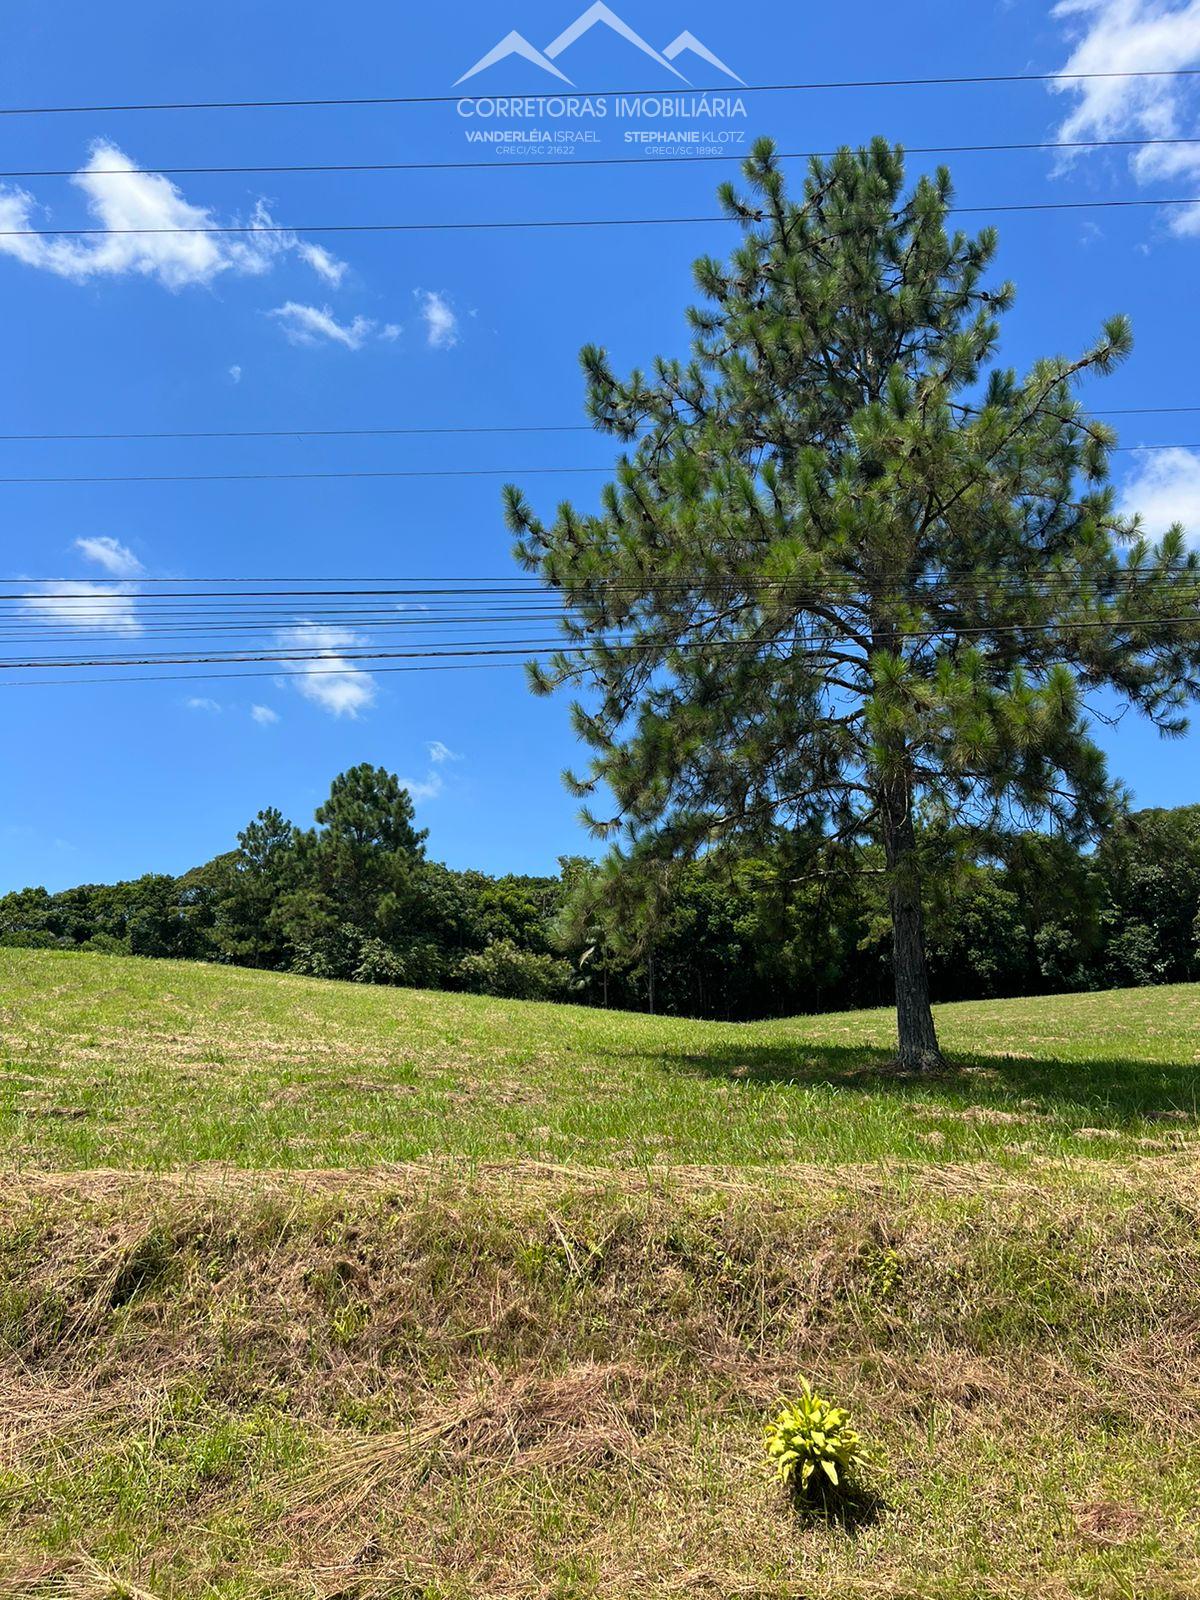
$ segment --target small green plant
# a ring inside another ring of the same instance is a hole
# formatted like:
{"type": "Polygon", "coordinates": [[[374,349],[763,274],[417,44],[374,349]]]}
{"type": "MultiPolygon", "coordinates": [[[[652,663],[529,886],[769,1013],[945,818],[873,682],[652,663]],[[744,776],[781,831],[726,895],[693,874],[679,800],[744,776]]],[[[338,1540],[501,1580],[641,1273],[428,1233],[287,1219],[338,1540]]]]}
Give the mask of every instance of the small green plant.
{"type": "Polygon", "coordinates": [[[892,1294],[900,1277],[901,1261],[899,1253],[893,1248],[888,1247],[882,1251],[875,1262],[871,1277],[871,1287],[876,1298],[881,1301],[886,1301],[892,1294]]]}
{"type": "Polygon", "coordinates": [[[785,1405],[765,1430],[765,1448],[773,1460],[779,1479],[797,1494],[807,1495],[818,1489],[823,1492],[845,1490],[847,1477],[855,1470],[871,1464],[873,1458],[852,1426],[847,1410],[833,1405],[813,1390],[807,1381],[801,1378],[801,1398],[785,1405]]]}

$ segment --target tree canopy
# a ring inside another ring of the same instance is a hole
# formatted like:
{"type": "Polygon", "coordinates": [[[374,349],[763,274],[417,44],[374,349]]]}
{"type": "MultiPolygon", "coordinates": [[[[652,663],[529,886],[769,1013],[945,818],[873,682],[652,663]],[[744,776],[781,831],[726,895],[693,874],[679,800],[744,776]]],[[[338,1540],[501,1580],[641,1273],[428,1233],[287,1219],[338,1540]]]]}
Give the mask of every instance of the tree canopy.
{"type": "Polygon", "coordinates": [[[883,870],[890,912],[901,1062],[918,1068],[937,1058],[925,949],[922,884],[942,867],[947,841],[987,856],[1030,827],[1047,825],[1074,843],[1102,828],[1121,799],[1088,728],[1087,694],[1110,689],[1171,735],[1183,730],[1185,703],[1200,690],[1199,564],[1176,527],[1152,544],[1118,509],[1107,475],[1113,432],[1084,411],[1078,381],[1110,372],[1130,351],[1128,323],[1114,316],[1088,351],[1040,360],[1023,377],[997,363],[1000,319],[1013,303],[1013,287],[988,281],[998,238],[950,229],[951,181],[945,168],[906,189],[902,153],[882,140],[811,163],[800,197],[790,197],[770,141],[759,142],[745,165],[748,195],[724,186],[720,199],[745,234],[727,263],[701,258],[694,271],[703,302],[689,311],[693,354],[618,378],[602,348],[583,349],[589,412],[598,427],[628,446],[595,513],[564,504],[548,522],[510,485],[505,504],[518,559],[562,595],[564,648],[529,671],[536,690],[577,685],[573,724],[593,754],[587,774],[568,779],[585,798],[607,787],[616,806],[584,812],[598,836],[617,837],[623,879],[650,882],[663,859],[701,856],[720,842],[761,850],[787,834],[809,845],[797,875],[883,870]]]}
{"type": "MultiPolygon", "coordinates": [[[[669,864],[659,897],[648,902],[628,876],[580,857],[563,859],[555,876],[489,875],[408,858],[405,912],[382,933],[372,905],[358,924],[313,913],[323,902],[322,864],[304,832],[268,806],[239,834],[237,847],[177,877],[157,873],[114,885],[82,885],[52,894],[34,887],[0,896],[0,945],[205,960],[336,978],[738,1019],[876,1005],[884,1000],[892,977],[883,878],[870,873],[796,880],[795,861],[807,844],[784,834],[773,849],[749,858],[718,851],[698,862],[669,864]]],[[[944,1000],[1186,981],[1200,975],[1200,805],[1125,815],[1092,852],[1043,832],[1012,840],[1003,866],[963,855],[958,872],[929,880],[925,896],[931,987],[944,1000]]],[[[382,802],[391,791],[391,775],[383,773],[382,802]]]]}

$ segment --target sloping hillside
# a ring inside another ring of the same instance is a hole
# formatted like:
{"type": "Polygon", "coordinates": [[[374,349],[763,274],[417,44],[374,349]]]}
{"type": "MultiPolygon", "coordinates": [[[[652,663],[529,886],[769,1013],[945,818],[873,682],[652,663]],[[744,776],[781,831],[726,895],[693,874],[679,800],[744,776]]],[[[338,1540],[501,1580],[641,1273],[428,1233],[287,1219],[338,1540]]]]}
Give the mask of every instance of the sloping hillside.
{"type": "Polygon", "coordinates": [[[1200,1595],[1200,1169],[1194,1144],[1200,992],[1196,987],[945,1008],[940,1021],[957,1068],[933,1082],[888,1074],[886,1013],[720,1026],[86,956],[0,953],[4,1159],[0,1201],[0,1594],[35,1600],[673,1600],[679,1598],[1182,1600],[1200,1595]],[[835,1514],[797,1508],[771,1479],[762,1424],[805,1377],[846,1405],[880,1460],[835,1514]]]}
{"type": "Polygon", "coordinates": [[[942,1037],[959,1070],[936,1080],[900,1080],[887,1072],[893,1023],[888,1011],[814,1016],[757,1024],[718,1024],[427,992],[347,985],[219,967],[48,952],[0,951],[0,1123],[9,1160],[61,1167],[162,1166],[217,1160],[247,1167],[354,1166],[435,1156],[494,1161],[528,1157],[587,1165],[830,1163],[875,1159],[1020,1161],[1031,1155],[1145,1156],[1193,1138],[1200,1074],[1200,985],[946,1006],[939,1013],[942,1037]]]}

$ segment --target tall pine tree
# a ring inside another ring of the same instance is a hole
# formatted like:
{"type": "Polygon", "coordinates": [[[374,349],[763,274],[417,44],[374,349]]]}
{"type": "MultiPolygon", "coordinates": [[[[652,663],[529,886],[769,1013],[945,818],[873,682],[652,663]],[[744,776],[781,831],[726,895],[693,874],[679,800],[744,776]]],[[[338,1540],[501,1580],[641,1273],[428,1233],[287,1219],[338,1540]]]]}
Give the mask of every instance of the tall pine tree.
{"type": "Polygon", "coordinates": [[[1112,432],[1087,415],[1075,393],[1078,379],[1111,371],[1131,347],[1127,322],[1115,317],[1083,356],[1040,360],[1024,378],[995,365],[999,317],[1012,303],[1012,287],[986,285],[997,236],[947,231],[951,181],[943,168],[905,194],[902,152],[882,141],[811,164],[801,200],[790,199],[769,140],[746,161],[747,197],[724,187],[721,201],[745,231],[728,264],[702,258],[694,270],[705,303],[689,312],[694,353],[618,379],[601,348],[582,351],[591,418],[627,446],[596,515],[564,504],[547,524],[510,485],[505,497],[518,558],[562,596],[565,644],[552,660],[529,668],[537,690],[572,684],[594,691],[572,707],[575,727],[594,753],[588,776],[569,780],[585,796],[604,783],[617,801],[611,816],[586,815],[599,835],[626,834],[625,872],[731,841],[753,846],[786,834],[816,841],[799,875],[853,871],[867,844],[881,845],[891,913],[900,1064],[919,1069],[939,1060],[924,953],[921,890],[951,823],[981,851],[999,851],[1011,831],[1046,823],[1076,839],[1100,828],[1118,796],[1087,730],[1086,693],[1111,688],[1170,735],[1182,731],[1184,703],[1200,691],[1200,573],[1178,527],[1153,545],[1118,514],[1106,476],[1112,432]]]}

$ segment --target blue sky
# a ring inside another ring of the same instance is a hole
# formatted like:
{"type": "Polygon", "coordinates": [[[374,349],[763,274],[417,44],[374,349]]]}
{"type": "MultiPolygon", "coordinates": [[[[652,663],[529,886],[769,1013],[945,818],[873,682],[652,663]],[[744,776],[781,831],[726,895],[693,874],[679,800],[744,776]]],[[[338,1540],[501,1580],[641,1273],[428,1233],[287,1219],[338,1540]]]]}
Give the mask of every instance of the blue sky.
{"type": "MultiPolygon", "coordinates": [[[[193,241],[115,235],[57,242],[0,238],[7,380],[0,392],[0,433],[523,424],[582,421],[577,349],[587,340],[607,344],[619,369],[684,347],[691,259],[732,241],[720,225],[529,233],[310,234],[304,227],[327,222],[707,214],[730,163],[647,157],[639,166],[546,170],[466,140],[476,120],[433,106],[80,115],[2,119],[4,169],[489,160],[487,171],[188,177],[6,180],[0,195],[0,227],[185,222],[195,206],[213,223],[269,216],[295,234],[193,241]]],[[[0,688],[6,779],[0,809],[0,889],[180,871],[226,848],[256,809],[271,803],[305,823],[337,770],[365,758],[410,779],[435,857],[488,870],[552,870],[557,855],[588,847],[558,773],[577,756],[562,700],[533,700],[517,668],[484,671],[0,688]]],[[[512,29],[542,53],[585,9],[585,0],[511,0],[455,6],[127,3],[118,10],[9,0],[0,27],[0,103],[14,105],[443,94],[512,29]]],[[[512,573],[496,478],[4,486],[2,577],[94,579],[328,574],[467,579],[512,573]]],[[[1200,65],[1200,0],[921,4],[781,5],[738,12],[708,0],[623,0],[615,11],[659,53],[686,30],[746,83],[1200,65]]],[[[1133,360],[1089,395],[1098,407],[1198,405],[1200,208],[1144,208],[1003,216],[1000,271],[1019,286],[1002,353],[1012,364],[1083,347],[1113,311],[1130,313],[1138,342],[1133,360]]],[[[804,152],[883,134],[912,146],[1200,134],[1200,91],[1184,80],[1123,81],[1053,95],[1044,84],[747,95],[744,116],[486,120],[487,128],[590,130],[582,155],[642,154],[625,131],[697,128],[804,152]]],[[[0,444],[0,476],[590,466],[612,460],[611,446],[586,434],[0,444]]],[[[1067,165],[1043,151],[949,157],[962,204],[1200,194],[1200,145],[1091,153],[1067,165]]],[[[479,95],[582,94],[590,88],[692,92],[610,28],[598,25],[548,57],[575,89],[515,54],[469,81],[479,95]]],[[[1200,414],[1122,418],[1122,441],[1196,447],[1115,458],[1124,495],[1158,528],[1176,516],[1200,530],[1200,414]]],[[[1200,800],[1200,735],[1166,745],[1131,715],[1098,736],[1141,805],[1200,800]]],[[[537,475],[527,485],[535,505],[591,501],[600,477],[537,475]]],[[[137,645],[137,597],[113,602],[111,649],[137,645]]],[[[694,85],[726,80],[688,50],[673,59],[694,85]]]]}

